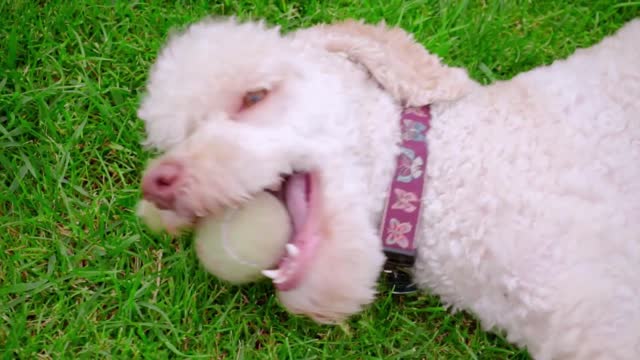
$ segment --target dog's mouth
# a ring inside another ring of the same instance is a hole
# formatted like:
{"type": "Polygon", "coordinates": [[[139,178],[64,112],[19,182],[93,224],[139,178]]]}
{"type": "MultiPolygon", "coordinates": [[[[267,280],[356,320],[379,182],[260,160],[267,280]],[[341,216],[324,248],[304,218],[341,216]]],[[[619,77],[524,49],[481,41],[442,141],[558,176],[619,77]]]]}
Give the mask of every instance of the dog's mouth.
{"type": "Polygon", "coordinates": [[[319,176],[315,173],[295,173],[285,177],[281,187],[277,190],[268,190],[282,201],[287,208],[293,229],[291,237],[287,245],[285,254],[278,264],[277,268],[263,271],[263,274],[271,279],[278,290],[283,291],[291,290],[298,286],[310,266],[311,260],[319,243],[320,211],[319,176]]]}

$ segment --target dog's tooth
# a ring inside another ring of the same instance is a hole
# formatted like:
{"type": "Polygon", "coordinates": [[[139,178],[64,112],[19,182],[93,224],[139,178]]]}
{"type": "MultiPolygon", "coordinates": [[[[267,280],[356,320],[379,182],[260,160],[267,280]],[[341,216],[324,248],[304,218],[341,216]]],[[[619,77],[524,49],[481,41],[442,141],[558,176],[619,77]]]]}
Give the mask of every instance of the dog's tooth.
{"type": "Polygon", "coordinates": [[[298,247],[296,245],[289,243],[290,244],[286,244],[286,248],[287,254],[291,257],[295,257],[299,255],[300,251],[298,247]]]}
{"type": "Polygon", "coordinates": [[[280,270],[275,269],[277,270],[262,270],[262,274],[267,277],[275,281],[276,281],[282,277],[280,270]]]}

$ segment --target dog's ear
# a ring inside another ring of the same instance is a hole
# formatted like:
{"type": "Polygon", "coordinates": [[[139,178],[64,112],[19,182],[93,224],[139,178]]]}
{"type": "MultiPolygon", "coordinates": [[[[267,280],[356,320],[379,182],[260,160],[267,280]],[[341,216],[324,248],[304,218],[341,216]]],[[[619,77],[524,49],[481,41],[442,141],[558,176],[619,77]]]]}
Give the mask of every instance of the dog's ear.
{"type": "Polygon", "coordinates": [[[372,25],[352,20],[331,24],[321,24],[297,32],[294,36],[306,42],[316,44],[331,52],[345,53],[352,61],[362,64],[389,94],[406,106],[419,106],[444,101],[454,100],[468,91],[472,83],[465,70],[444,65],[438,57],[427,52],[424,47],[415,41],[411,35],[400,28],[391,28],[382,23],[378,25],[372,25]]]}

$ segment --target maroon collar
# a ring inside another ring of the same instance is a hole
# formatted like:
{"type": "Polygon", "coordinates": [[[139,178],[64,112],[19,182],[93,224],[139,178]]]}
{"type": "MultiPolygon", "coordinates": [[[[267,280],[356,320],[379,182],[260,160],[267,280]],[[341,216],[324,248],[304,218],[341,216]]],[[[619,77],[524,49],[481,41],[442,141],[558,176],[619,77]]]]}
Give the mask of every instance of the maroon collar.
{"type": "Polygon", "coordinates": [[[421,204],[425,182],[425,176],[428,152],[426,134],[430,127],[430,107],[428,106],[408,108],[403,111],[401,118],[401,141],[399,145],[400,153],[397,158],[396,169],[390,185],[381,224],[381,235],[383,243],[383,249],[387,257],[386,272],[393,275],[392,282],[396,287],[395,292],[408,292],[416,290],[406,272],[415,262],[416,250],[415,241],[420,222],[421,210],[421,204]],[[397,273],[401,270],[404,274],[397,273]]]}

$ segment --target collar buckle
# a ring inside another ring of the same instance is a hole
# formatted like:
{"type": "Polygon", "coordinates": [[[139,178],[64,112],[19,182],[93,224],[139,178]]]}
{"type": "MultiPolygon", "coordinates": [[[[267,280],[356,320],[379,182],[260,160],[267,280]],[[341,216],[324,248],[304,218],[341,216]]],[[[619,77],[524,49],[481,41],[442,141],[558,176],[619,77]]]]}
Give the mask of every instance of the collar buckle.
{"type": "Polygon", "coordinates": [[[386,251],[387,261],[384,268],[383,273],[384,282],[392,288],[392,294],[405,294],[417,292],[417,287],[413,281],[412,268],[415,262],[415,255],[411,255],[392,251],[386,251]]]}

